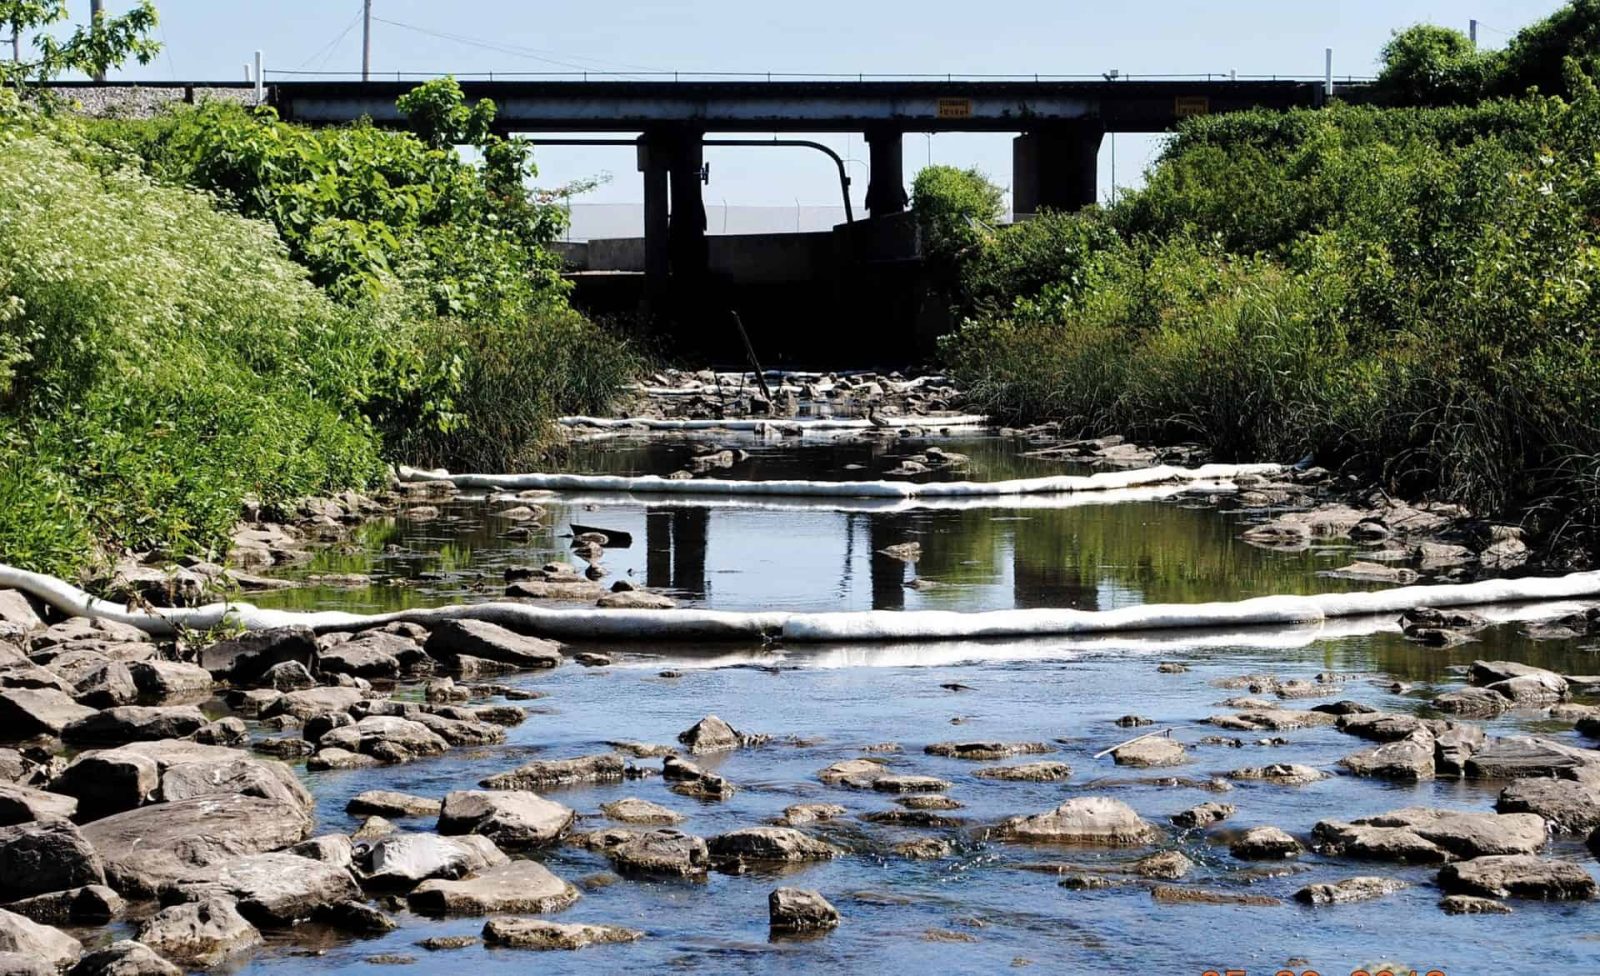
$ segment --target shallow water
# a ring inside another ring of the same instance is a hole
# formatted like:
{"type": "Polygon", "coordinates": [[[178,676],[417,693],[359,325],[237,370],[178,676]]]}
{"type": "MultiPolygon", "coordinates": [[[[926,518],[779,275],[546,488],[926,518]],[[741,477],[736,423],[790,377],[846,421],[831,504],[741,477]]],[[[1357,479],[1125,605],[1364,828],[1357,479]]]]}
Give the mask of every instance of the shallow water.
{"type": "MultiPolygon", "coordinates": [[[[1499,786],[1446,780],[1406,786],[1340,775],[1303,788],[1244,783],[1221,795],[1199,785],[1230,768],[1295,761],[1336,773],[1335,760],[1369,744],[1329,728],[1277,733],[1223,733],[1243,746],[1198,746],[1230,692],[1212,682],[1256,671],[1291,677],[1342,674],[1340,697],[1417,714],[1476,657],[1513,658],[1575,674],[1600,671],[1593,641],[1530,642],[1510,623],[1459,649],[1431,651],[1403,641],[1386,621],[1351,621],[1318,629],[1073,641],[795,648],[604,648],[618,659],[612,668],[563,667],[508,682],[546,692],[506,744],[378,770],[308,774],[323,831],[355,828],[343,807],[352,794],[375,787],[438,796],[535,757],[559,758],[604,752],[609,738],[666,743],[710,711],[774,742],[703,761],[741,787],[728,802],[701,802],[671,794],[659,778],[548,791],[600,827],[599,804],[630,795],[654,800],[690,816],[680,829],[705,836],[769,820],[795,802],[838,802],[857,814],[893,806],[888,796],[820,785],[815,772],[874,743],[900,742],[894,769],[950,779],[964,827],[925,831],[876,826],[849,817],[815,829],[849,854],[781,876],[712,874],[704,883],[625,880],[590,890],[557,920],[607,922],[646,930],[644,942],[565,953],[480,948],[430,954],[412,943],[435,934],[478,934],[482,919],[432,921],[398,910],[401,929],[377,940],[327,942],[314,962],[289,943],[251,959],[243,972],[376,971],[366,958],[395,952],[419,957],[414,971],[447,973],[582,972],[810,973],[993,972],[1030,962],[1038,972],[1192,974],[1213,970],[1351,972],[1359,968],[1463,974],[1600,972],[1600,905],[1516,901],[1514,916],[1452,917],[1437,910],[1433,871],[1304,855],[1287,863],[1237,861],[1226,840],[1249,825],[1274,824],[1304,838],[1318,819],[1353,817],[1416,804],[1490,810],[1499,786]],[[1011,814],[1040,812],[1076,795],[1119,797],[1157,824],[1190,805],[1217,798],[1240,811],[1209,833],[1168,830],[1159,848],[1181,848],[1200,868],[1178,885],[1283,898],[1280,907],[1158,906],[1142,886],[1071,892],[1023,863],[1107,864],[1149,854],[985,842],[979,828],[1011,814]],[[964,739],[1049,741],[1057,758],[1075,769],[1067,784],[996,783],[972,775],[985,765],[923,754],[926,743],[964,739]],[[769,939],[765,897],[779,883],[818,889],[844,914],[839,930],[817,939],[769,939]],[[1128,712],[1150,717],[1190,746],[1191,762],[1171,770],[1131,770],[1092,755],[1137,733],[1112,724],[1128,712]],[[1377,902],[1310,910],[1287,900],[1302,885],[1364,874],[1403,877],[1414,886],[1377,902]],[[954,858],[906,861],[891,846],[925,836],[956,841],[954,858]],[[1157,674],[1157,661],[1184,661],[1189,673],[1157,674]]],[[[773,510],[665,506],[633,500],[550,503],[552,528],[529,540],[510,540],[484,501],[451,502],[441,520],[369,527],[360,552],[324,557],[303,572],[366,572],[419,585],[274,593],[275,605],[359,609],[495,597],[503,566],[563,559],[570,520],[634,532],[634,548],[607,552],[606,568],[667,589],[686,603],[731,609],[1110,607],[1142,602],[1227,599],[1272,592],[1314,592],[1346,585],[1316,575],[1350,560],[1350,550],[1274,553],[1237,542],[1243,516],[1197,498],[1171,498],[1112,504],[844,514],[824,508],[773,510]],[[925,552],[914,568],[872,554],[885,545],[917,539],[925,552]],[[925,591],[905,588],[913,576],[941,584],[925,591]]],[[[860,442],[764,449],[723,477],[866,476],[894,462],[860,442]]],[[[608,441],[571,460],[573,469],[658,474],[678,466],[672,445],[608,441]]],[[[973,478],[1060,472],[1062,465],[1017,458],[996,439],[945,443],[974,457],[973,478]]],[[[560,846],[538,857],[571,882],[609,870],[602,856],[560,846]]],[[[1531,712],[1492,721],[1491,732],[1552,728],[1531,712]]],[[[1593,858],[1571,837],[1551,849],[1594,870],[1593,858]]]]}
{"type": "MultiPolygon", "coordinates": [[[[1000,609],[1037,606],[1106,609],[1135,603],[1208,601],[1284,592],[1319,592],[1353,585],[1316,575],[1349,562],[1349,547],[1332,546],[1299,553],[1271,552],[1239,542],[1239,515],[1219,516],[1212,498],[1167,487],[1006,500],[999,506],[962,501],[940,507],[888,501],[764,499],[762,503],[598,494],[538,501],[549,513],[546,526],[527,539],[482,496],[439,504],[440,518],[419,522],[400,517],[366,525],[346,551],[329,551],[290,575],[368,574],[377,585],[353,591],[314,587],[251,597],[260,605],[295,608],[393,609],[498,598],[505,567],[565,560],[584,568],[569,552],[571,523],[631,533],[632,546],[605,552],[606,580],[622,577],[667,593],[684,605],[733,610],[1000,609]],[[920,542],[923,555],[912,565],[881,554],[885,547],[920,542]],[[931,588],[907,587],[916,578],[931,588]]],[[[931,442],[972,458],[969,470],[923,477],[987,481],[1089,472],[1085,467],[1019,456],[1011,442],[992,437],[882,443],[842,439],[818,443],[764,443],[751,437],[725,441],[750,452],[749,460],[710,476],[751,480],[806,478],[825,480],[873,479],[931,442]]],[[[578,445],[565,467],[577,472],[625,475],[662,474],[684,467],[688,443],[613,439],[578,445]]]]}

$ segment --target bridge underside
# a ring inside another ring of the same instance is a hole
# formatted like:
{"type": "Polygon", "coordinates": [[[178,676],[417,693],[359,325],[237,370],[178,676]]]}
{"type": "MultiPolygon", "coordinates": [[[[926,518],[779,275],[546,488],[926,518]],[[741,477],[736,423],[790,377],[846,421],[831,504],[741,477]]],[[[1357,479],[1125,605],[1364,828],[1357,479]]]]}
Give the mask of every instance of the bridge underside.
{"type": "MultiPolygon", "coordinates": [[[[916,264],[917,246],[901,216],[908,203],[903,181],[903,135],[924,132],[1013,132],[1013,209],[1020,215],[1085,207],[1097,201],[1097,154],[1106,132],[1164,132],[1188,116],[1263,108],[1280,110],[1324,104],[1324,85],[1305,81],[971,81],[577,81],[459,80],[468,100],[492,99],[497,107],[496,124],[501,133],[625,133],[636,136],[645,212],[643,304],[651,317],[672,320],[675,337],[695,346],[696,329],[723,331],[728,314],[727,283],[709,275],[702,169],[706,133],[858,132],[869,145],[870,181],[865,200],[872,219],[838,236],[837,267],[871,271],[843,275],[872,291],[904,276],[884,270],[916,264]]],[[[348,124],[364,118],[384,127],[406,125],[395,103],[416,81],[289,81],[266,86],[266,97],[285,120],[314,125],[348,124]]],[[[194,91],[199,83],[156,84],[194,91]]]]}

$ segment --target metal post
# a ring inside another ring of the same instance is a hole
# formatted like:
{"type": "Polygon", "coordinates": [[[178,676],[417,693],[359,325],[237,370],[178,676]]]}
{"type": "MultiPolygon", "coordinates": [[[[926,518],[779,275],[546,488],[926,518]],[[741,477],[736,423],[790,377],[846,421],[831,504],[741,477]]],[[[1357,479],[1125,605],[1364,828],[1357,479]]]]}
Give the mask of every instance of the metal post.
{"type": "Polygon", "coordinates": [[[248,62],[243,64],[244,72],[244,80],[248,83],[253,81],[252,65],[248,62]]]}
{"type": "Polygon", "coordinates": [[[1332,97],[1333,93],[1333,49],[1330,47],[1325,49],[1325,88],[1324,92],[1327,97],[1332,97]]]}
{"type": "Polygon", "coordinates": [[[254,94],[256,104],[261,104],[264,100],[263,51],[257,50],[254,54],[254,94]]]}
{"type": "Polygon", "coordinates": [[[370,81],[371,55],[371,34],[372,0],[364,0],[363,13],[362,58],[362,82],[370,81]]]}
{"type": "MultiPolygon", "coordinates": [[[[91,0],[90,6],[91,12],[90,30],[91,34],[97,34],[100,29],[100,24],[103,14],[103,0],[91,0]]],[[[106,79],[105,71],[95,71],[92,76],[94,81],[103,83],[106,79]]]]}

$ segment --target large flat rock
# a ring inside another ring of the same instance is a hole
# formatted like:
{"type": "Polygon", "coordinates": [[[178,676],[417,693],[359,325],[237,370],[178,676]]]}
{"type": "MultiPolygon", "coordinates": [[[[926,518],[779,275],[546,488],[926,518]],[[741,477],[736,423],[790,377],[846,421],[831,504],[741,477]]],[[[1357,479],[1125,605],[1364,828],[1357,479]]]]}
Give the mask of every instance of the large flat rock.
{"type": "Polygon", "coordinates": [[[104,861],[108,883],[124,896],[151,897],[164,885],[195,878],[201,869],[241,857],[285,848],[310,836],[312,819],[300,805],[280,800],[238,795],[209,795],[126,811],[86,825],[82,831],[104,861]]]}
{"type": "Polygon", "coordinates": [[[997,826],[994,831],[1000,837],[1012,840],[1098,846],[1129,846],[1149,843],[1156,839],[1157,831],[1124,802],[1106,797],[1082,797],[1070,800],[1051,810],[1036,815],[1012,817],[997,826]]]}
{"type": "Polygon", "coordinates": [[[537,862],[520,860],[487,869],[469,878],[457,880],[428,880],[417,886],[408,897],[409,906],[418,913],[433,915],[485,915],[511,913],[529,913],[538,914],[562,910],[577,901],[579,894],[575,887],[561,879],[537,862]]]}
{"type": "Polygon", "coordinates": [[[196,879],[183,882],[168,890],[186,901],[205,902],[218,897],[233,898],[244,916],[257,925],[283,927],[309,919],[320,910],[348,901],[361,899],[361,892],[348,871],[343,867],[285,852],[272,852],[239,858],[206,868],[196,879]]]}

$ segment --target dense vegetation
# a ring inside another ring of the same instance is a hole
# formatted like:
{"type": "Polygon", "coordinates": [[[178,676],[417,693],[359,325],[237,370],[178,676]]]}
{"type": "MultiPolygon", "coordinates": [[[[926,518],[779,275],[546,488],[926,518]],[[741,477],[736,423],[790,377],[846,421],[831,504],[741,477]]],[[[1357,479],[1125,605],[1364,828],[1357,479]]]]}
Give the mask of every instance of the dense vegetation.
{"type": "Polygon", "coordinates": [[[1578,58],[1570,58],[1560,97],[1532,96],[1447,108],[1336,107],[1316,112],[1242,114],[1193,120],[1170,142],[1144,188],[1105,210],[1052,215],[990,233],[961,263],[955,298],[968,321],[943,348],[984,409],[1014,420],[1059,420],[1075,431],[1203,441],[1221,458],[1295,460],[1305,455],[1380,477],[1393,491],[1458,500],[1489,514],[1527,515],[1536,528],[1595,537],[1600,521],[1600,314],[1600,97],[1578,58]]]}
{"type": "Polygon", "coordinates": [[[523,182],[533,174],[524,146],[486,136],[492,105],[465,106],[454,83],[441,81],[408,96],[415,134],[356,127],[315,132],[279,122],[268,112],[221,104],[179,109],[151,122],[93,123],[25,106],[9,92],[0,106],[0,561],[59,573],[83,569],[103,546],[200,554],[222,548],[247,495],[276,506],[306,495],[373,484],[389,460],[500,468],[534,460],[558,412],[597,410],[635,366],[631,352],[570,310],[562,283],[541,246],[560,230],[560,210],[529,196],[523,182]],[[464,137],[477,144],[482,164],[465,162],[451,146],[464,137]]]}

